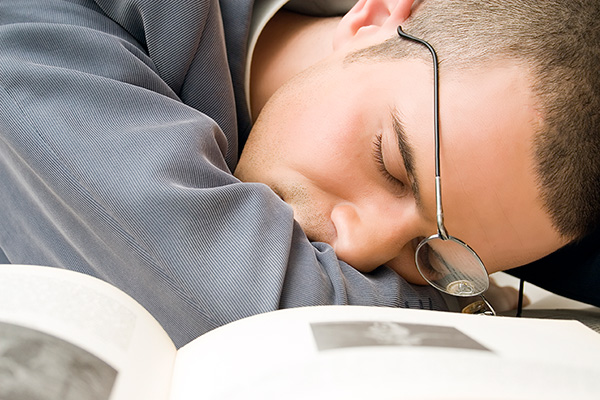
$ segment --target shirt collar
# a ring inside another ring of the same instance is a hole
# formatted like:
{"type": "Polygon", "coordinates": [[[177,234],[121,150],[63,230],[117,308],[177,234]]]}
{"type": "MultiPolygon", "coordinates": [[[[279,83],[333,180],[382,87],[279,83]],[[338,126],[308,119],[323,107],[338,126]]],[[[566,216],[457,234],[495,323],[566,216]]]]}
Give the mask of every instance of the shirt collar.
{"type": "Polygon", "coordinates": [[[249,110],[251,110],[250,103],[250,79],[252,59],[258,38],[269,21],[289,0],[256,0],[254,6],[251,21],[248,42],[247,58],[246,62],[245,77],[244,81],[245,87],[246,102],[249,110]]]}

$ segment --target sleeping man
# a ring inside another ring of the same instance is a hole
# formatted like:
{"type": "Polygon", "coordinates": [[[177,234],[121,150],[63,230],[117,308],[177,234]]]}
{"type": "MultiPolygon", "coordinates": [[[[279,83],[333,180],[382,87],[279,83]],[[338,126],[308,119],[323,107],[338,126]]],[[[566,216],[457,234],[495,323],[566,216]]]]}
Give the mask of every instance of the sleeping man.
{"type": "Polygon", "coordinates": [[[397,27],[432,44],[439,57],[439,136],[445,228],[476,251],[489,273],[528,264],[588,236],[598,227],[600,170],[598,124],[599,7],[596,1],[536,1],[360,0],[348,11],[348,1],[337,1],[143,0],[10,0],[0,3],[0,182],[0,241],[4,262],[48,265],[80,271],[105,279],[132,295],[161,322],[178,346],[213,328],[241,317],[280,308],[320,304],[360,304],[445,310],[451,302],[425,283],[415,266],[415,251],[421,240],[438,232],[436,207],[433,79],[431,54],[422,46],[399,36],[397,27]]]}

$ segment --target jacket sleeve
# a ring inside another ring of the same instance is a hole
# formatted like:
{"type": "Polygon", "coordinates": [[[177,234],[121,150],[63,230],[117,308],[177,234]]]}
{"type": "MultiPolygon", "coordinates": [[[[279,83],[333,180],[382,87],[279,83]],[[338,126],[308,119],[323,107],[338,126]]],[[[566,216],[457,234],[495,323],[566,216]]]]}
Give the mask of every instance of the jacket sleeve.
{"type": "Polygon", "coordinates": [[[446,304],[432,288],[411,286],[385,267],[365,276],[337,259],[330,246],[309,242],[293,218],[292,210],[264,185],[241,183],[230,173],[237,159],[235,103],[225,49],[219,3],[199,0],[119,1],[3,0],[0,4],[0,248],[10,262],[47,265],[79,271],[102,278],[127,292],[151,312],[179,346],[218,326],[243,317],[280,308],[324,304],[356,304],[444,309],[446,304]]]}

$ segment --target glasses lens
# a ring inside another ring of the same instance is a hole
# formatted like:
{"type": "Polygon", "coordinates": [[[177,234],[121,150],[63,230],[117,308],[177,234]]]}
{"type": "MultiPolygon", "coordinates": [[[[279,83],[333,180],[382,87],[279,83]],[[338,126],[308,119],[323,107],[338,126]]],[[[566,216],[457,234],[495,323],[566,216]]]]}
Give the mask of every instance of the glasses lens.
{"type": "Polygon", "coordinates": [[[444,240],[436,234],[423,240],[417,248],[415,257],[417,266],[422,276],[433,286],[442,291],[452,295],[466,297],[478,295],[486,291],[489,285],[489,278],[486,270],[480,258],[470,247],[460,240],[453,237],[444,240]]]}

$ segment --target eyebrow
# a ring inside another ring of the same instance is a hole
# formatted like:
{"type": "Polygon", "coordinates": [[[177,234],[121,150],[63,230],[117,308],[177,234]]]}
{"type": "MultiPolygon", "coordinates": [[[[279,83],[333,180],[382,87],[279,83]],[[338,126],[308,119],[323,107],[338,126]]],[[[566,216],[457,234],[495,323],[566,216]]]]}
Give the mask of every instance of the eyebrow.
{"type": "Polygon", "coordinates": [[[415,166],[414,159],[414,150],[407,138],[406,131],[401,119],[401,113],[396,109],[391,109],[391,116],[393,129],[397,137],[399,148],[408,177],[413,195],[415,199],[418,208],[422,210],[422,204],[415,166]]]}

